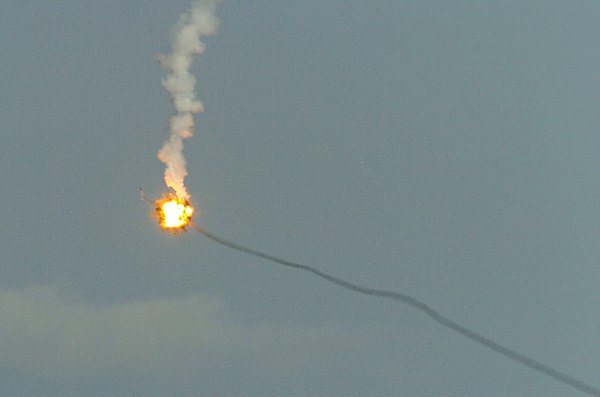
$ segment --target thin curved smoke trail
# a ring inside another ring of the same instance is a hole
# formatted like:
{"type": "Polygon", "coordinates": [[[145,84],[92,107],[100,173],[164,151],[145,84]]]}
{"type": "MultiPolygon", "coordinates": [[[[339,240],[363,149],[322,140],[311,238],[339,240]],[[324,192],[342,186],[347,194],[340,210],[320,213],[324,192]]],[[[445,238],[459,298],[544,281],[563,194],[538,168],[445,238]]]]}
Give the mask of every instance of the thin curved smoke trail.
{"type": "Polygon", "coordinates": [[[459,324],[435,310],[423,302],[413,297],[400,293],[392,291],[369,288],[354,284],[330,275],[312,267],[281,259],[276,257],[232,242],[218,236],[196,225],[192,225],[196,230],[210,239],[226,247],[277,263],[281,265],[302,270],[312,273],[325,280],[339,286],[355,292],[367,295],[392,299],[408,305],[426,314],[439,324],[507,358],[537,371],[575,389],[592,396],[600,397],[600,389],[574,378],[567,374],[506,347],[459,324]]]}

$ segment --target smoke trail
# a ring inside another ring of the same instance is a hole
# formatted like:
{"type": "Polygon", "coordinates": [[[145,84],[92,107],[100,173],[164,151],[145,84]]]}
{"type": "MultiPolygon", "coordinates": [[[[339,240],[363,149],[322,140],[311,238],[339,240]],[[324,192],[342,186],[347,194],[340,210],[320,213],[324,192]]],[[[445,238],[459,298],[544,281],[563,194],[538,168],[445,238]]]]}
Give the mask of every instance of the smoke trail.
{"type": "Polygon", "coordinates": [[[204,51],[204,44],[200,41],[201,36],[211,35],[215,33],[219,23],[218,19],[214,14],[218,0],[198,0],[193,3],[190,11],[181,15],[173,31],[173,40],[171,46],[171,54],[158,56],[161,67],[169,71],[168,75],[163,79],[162,84],[170,94],[175,108],[175,113],[170,119],[170,137],[164,144],[157,154],[159,160],[166,164],[164,175],[165,183],[170,187],[174,189],[178,197],[183,200],[188,200],[189,196],[184,184],[184,179],[187,174],[186,163],[183,153],[183,139],[192,137],[194,124],[193,114],[203,112],[203,103],[196,98],[194,90],[196,79],[189,71],[193,60],[193,55],[200,54],[204,51]]]}
{"type": "Polygon", "coordinates": [[[467,328],[466,328],[438,312],[420,300],[407,295],[392,291],[375,289],[359,286],[330,275],[312,267],[284,260],[268,254],[231,242],[212,233],[194,224],[193,227],[199,232],[210,239],[224,246],[289,267],[303,270],[314,274],[334,284],[358,293],[392,299],[406,304],[426,314],[438,323],[503,356],[535,370],[577,390],[592,396],[600,397],[600,389],[585,383],[549,366],[506,347],[467,328]]]}

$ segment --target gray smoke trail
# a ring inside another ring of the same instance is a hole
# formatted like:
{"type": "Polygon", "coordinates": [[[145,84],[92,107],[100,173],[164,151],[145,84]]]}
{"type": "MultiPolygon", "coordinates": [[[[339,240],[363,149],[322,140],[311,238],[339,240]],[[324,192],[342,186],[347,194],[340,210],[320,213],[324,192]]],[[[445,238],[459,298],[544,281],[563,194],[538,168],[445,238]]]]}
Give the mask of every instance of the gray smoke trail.
{"type": "Polygon", "coordinates": [[[215,34],[220,20],[213,14],[219,0],[199,0],[192,3],[192,8],[181,16],[173,31],[173,40],[171,46],[171,54],[157,56],[161,66],[170,72],[163,80],[162,84],[170,94],[175,108],[175,113],[170,119],[170,136],[156,156],[167,166],[164,173],[165,184],[174,189],[178,197],[183,200],[190,200],[184,184],[184,179],[187,174],[186,163],[183,153],[183,139],[190,138],[193,134],[194,120],[192,115],[203,111],[203,103],[196,98],[195,89],[196,80],[190,71],[194,55],[203,53],[205,48],[200,38],[203,36],[215,34]]]}
{"type": "Polygon", "coordinates": [[[292,262],[246,247],[237,244],[220,237],[194,224],[193,227],[199,232],[210,239],[229,248],[236,250],[289,267],[303,270],[314,274],[334,284],[358,293],[392,299],[406,304],[426,314],[438,323],[503,356],[535,370],[577,390],[592,396],[600,397],[600,389],[585,383],[549,366],[506,347],[467,328],[466,328],[438,312],[420,300],[407,295],[392,291],[375,289],[359,286],[330,275],[312,267],[292,262]]]}

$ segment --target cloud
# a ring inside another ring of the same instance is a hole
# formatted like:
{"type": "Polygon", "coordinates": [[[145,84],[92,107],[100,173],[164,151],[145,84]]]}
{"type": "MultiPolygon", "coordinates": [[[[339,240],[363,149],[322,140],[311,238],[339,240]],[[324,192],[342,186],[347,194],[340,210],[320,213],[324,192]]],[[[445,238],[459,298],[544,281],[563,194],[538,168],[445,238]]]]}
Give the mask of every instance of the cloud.
{"type": "Polygon", "coordinates": [[[78,378],[101,374],[129,373],[134,374],[157,374],[169,370],[193,371],[251,361],[258,371],[283,373],[316,365],[324,359],[325,346],[343,344],[344,332],[331,326],[299,328],[268,323],[245,326],[215,298],[200,295],[169,299],[160,298],[147,301],[121,303],[109,306],[95,306],[54,287],[37,286],[21,289],[0,290],[0,354],[4,365],[39,376],[55,378],[78,378]]]}

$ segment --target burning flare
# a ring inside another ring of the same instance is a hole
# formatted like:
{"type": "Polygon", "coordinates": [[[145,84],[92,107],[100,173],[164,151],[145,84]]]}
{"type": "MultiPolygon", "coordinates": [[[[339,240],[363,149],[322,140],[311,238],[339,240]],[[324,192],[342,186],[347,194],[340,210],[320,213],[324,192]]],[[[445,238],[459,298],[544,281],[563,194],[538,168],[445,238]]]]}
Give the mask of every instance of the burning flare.
{"type": "Polygon", "coordinates": [[[183,231],[190,222],[194,213],[194,209],[188,201],[179,198],[173,195],[168,195],[163,197],[155,202],[156,208],[156,213],[161,227],[166,230],[176,233],[183,231]]]}
{"type": "Polygon", "coordinates": [[[187,174],[186,161],[183,152],[183,140],[193,137],[194,125],[194,114],[202,112],[204,108],[202,102],[196,98],[195,86],[196,80],[191,71],[192,62],[195,55],[203,54],[205,47],[201,37],[215,34],[220,20],[215,15],[215,9],[219,0],[194,0],[190,10],[181,15],[173,30],[173,38],[170,54],[158,55],[158,60],[162,68],[168,71],[167,76],[163,79],[162,84],[169,93],[174,106],[175,111],[170,120],[170,136],[157,154],[159,160],[165,163],[164,179],[167,186],[173,190],[175,194],[167,194],[155,202],[156,215],[160,224],[163,229],[176,233],[183,231],[190,222],[195,209],[190,204],[190,196],[183,182],[187,174]]]}

